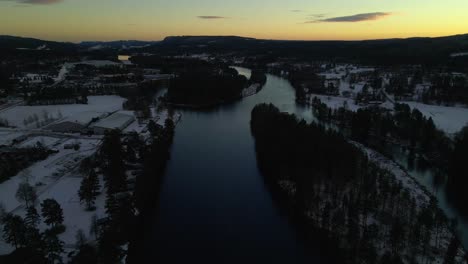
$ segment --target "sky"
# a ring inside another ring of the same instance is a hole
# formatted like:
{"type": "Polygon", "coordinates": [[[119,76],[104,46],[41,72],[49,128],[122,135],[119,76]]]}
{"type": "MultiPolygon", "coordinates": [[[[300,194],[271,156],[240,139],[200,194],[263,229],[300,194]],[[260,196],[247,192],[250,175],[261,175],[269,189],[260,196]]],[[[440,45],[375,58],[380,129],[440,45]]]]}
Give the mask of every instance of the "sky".
{"type": "Polygon", "coordinates": [[[239,0],[234,1],[222,0],[0,0],[0,35],[12,35],[38,38],[50,40],[75,42],[97,40],[102,41],[128,39],[149,40],[160,40],[167,36],[186,35],[233,35],[266,39],[310,40],[353,40],[370,39],[443,36],[468,33],[468,0],[239,0]]]}

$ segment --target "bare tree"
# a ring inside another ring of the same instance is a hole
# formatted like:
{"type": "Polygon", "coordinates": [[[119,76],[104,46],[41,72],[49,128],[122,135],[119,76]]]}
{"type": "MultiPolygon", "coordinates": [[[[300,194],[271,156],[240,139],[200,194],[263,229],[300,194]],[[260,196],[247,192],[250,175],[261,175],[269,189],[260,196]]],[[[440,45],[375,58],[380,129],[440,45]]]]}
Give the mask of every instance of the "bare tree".
{"type": "Polygon", "coordinates": [[[20,202],[24,202],[27,208],[28,207],[33,206],[37,199],[37,196],[35,188],[25,181],[24,183],[20,183],[18,189],[16,193],[16,197],[20,202]]]}

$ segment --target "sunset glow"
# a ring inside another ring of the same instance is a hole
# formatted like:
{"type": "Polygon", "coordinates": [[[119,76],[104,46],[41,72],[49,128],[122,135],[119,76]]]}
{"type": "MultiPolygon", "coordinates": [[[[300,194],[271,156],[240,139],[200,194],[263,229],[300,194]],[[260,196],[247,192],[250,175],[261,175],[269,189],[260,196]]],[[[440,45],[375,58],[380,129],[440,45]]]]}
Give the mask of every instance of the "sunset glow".
{"type": "Polygon", "coordinates": [[[345,40],[412,37],[417,36],[438,36],[468,33],[468,20],[466,16],[468,5],[467,0],[450,0],[443,2],[439,0],[401,0],[387,1],[365,0],[346,1],[340,0],[301,0],[285,1],[247,0],[230,1],[200,0],[195,6],[191,0],[134,0],[130,1],[118,0],[102,0],[98,1],[86,0],[0,0],[0,34],[25,36],[64,41],[134,39],[149,40],[159,40],[170,35],[236,35],[259,38],[272,39],[312,40],[339,39],[345,40]]]}

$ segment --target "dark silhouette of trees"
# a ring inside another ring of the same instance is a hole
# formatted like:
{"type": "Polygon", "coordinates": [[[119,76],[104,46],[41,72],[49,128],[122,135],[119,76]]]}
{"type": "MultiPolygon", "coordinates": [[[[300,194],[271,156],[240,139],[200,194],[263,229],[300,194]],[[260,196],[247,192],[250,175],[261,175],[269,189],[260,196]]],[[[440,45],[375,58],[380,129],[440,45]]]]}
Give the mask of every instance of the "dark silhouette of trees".
{"type": "Polygon", "coordinates": [[[468,200],[468,193],[466,190],[466,186],[468,186],[468,176],[467,172],[468,158],[468,127],[465,127],[456,137],[454,144],[454,150],[451,156],[448,175],[447,187],[447,191],[452,201],[466,214],[468,214],[468,210],[466,207],[468,200]]]}
{"type": "Polygon", "coordinates": [[[246,77],[238,74],[235,70],[229,68],[225,69],[220,69],[212,68],[208,70],[202,69],[191,69],[181,73],[175,78],[171,80],[167,96],[167,100],[172,103],[183,105],[206,106],[216,105],[225,102],[235,100],[241,98],[242,90],[247,87],[248,81],[246,77]]]}
{"type": "Polygon", "coordinates": [[[102,145],[99,151],[99,159],[101,160],[104,174],[104,179],[105,185],[107,189],[108,194],[113,194],[121,192],[125,190],[126,186],[127,177],[125,173],[124,154],[121,139],[121,134],[118,130],[114,130],[107,133],[104,138],[102,145]]]}
{"type": "Polygon", "coordinates": [[[79,248],[79,249],[78,253],[71,258],[70,263],[71,264],[94,263],[98,263],[98,254],[96,250],[93,246],[89,245],[84,245],[79,248]]]}
{"type": "Polygon", "coordinates": [[[52,199],[45,199],[41,204],[41,212],[45,223],[55,229],[56,228],[63,224],[64,219],[63,215],[63,211],[60,205],[56,200],[52,199]]]}
{"type": "Polygon", "coordinates": [[[52,263],[61,262],[62,258],[61,255],[64,251],[64,247],[63,249],[64,243],[60,240],[59,240],[56,233],[51,230],[48,230],[44,232],[44,238],[45,251],[45,255],[48,261],[48,263],[52,263]]]}
{"type": "Polygon", "coordinates": [[[95,202],[96,198],[99,193],[100,187],[99,183],[99,179],[95,171],[91,170],[88,175],[84,177],[81,183],[80,188],[78,192],[79,197],[81,202],[83,202],[86,204],[87,210],[92,210],[94,207],[95,202]]]}
{"type": "Polygon", "coordinates": [[[31,206],[26,209],[25,223],[29,226],[33,227],[37,227],[37,226],[40,222],[40,216],[38,212],[35,207],[31,206]]]}
{"type": "Polygon", "coordinates": [[[27,238],[26,233],[27,229],[26,225],[24,221],[20,216],[8,214],[2,219],[3,225],[3,238],[7,243],[11,244],[16,248],[22,247],[26,246],[27,242],[27,238]]]}
{"type": "MultiPolygon", "coordinates": [[[[362,145],[348,139],[336,130],[328,129],[316,123],[308,124],[292,115],[280,112],[274,105],[260,104],[252,110],[251,128],[255,141],[258,165],[268,185],[274,193],[292,213],[293,219],[301,218],[301,233],[323,234],[320,241],[334,241],[335,250],[343,257],[342,263],[403,263],[407,256],[414,261],[420,259],[427,261],[444,258],[450,238],[443,234],[452,234],[451,226],[438,207],[436,199],[425,193],[423,198],[411,187],[406,186],[394,172],[388,170],[377,160],[368,158],[367,149],[362,145]],[[433,251],[434,246],[439,250],[433,251]]],[[[372,124],[365,128],[356,128],[355,138],[371,142],[378,125],[372,124]]],[[[362,111],[353,122],[374,120],[375,113],[362,111]]],[[[419,120],[418,113],[400,116],[401,123],[406,117],[410,120],[419,120]]],[[[401,132],[411,142],[411,131],[402,128],[401,132]]]]}

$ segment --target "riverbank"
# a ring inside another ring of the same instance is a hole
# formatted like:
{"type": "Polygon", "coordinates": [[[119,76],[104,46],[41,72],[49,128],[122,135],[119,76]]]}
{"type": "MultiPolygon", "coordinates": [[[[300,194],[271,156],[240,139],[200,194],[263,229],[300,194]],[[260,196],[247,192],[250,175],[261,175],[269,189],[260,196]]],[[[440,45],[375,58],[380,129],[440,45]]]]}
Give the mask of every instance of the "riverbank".
{"type": "MultiPolygon", "coordinates": [[[[308,109],[299,108],[294,102],[294,92],[284,80],[268,75],[267,83],[260,92],[240,100],[205,111],[181,109],[183,120],[178,124],[171,153],[158,202],[153,208],[152,214],[147,216],[144,228],[144,241],[139,249],[139,255],[143,259],[158,259],[164,262],[173,263],[197,262],[212,263],[325,263],[319,247],[307,247],[292,223],[281,211],[273,200],[259,171],[255,156],[255,149],[249,126],[251,109],[259,102],[276,102],[282,105],[283,110],[308,115],[312,112],[308,109]]],[[[251,72],[246,69],[240,69],[240,73],[248,76],[251,72]]]]}
{"type": "MultiPolygon", "coordinates": [[[[314,124],[307,125],[299,121],[293,116],[281,112],[273,106],[259,105],[252,113],[252,132],[256,141],[256,148],[259,165],[266,181],[274,185],[282,204],[291,212],[290,217],[297,218],[323,233],[325,237],[335,241],[335,246],[341,249],[346,262],[352,260],[358,263],[375,263],[380,260],[389,258],[407,263],[442,262],[453,253],[454,263],[463,263],[465,252],[454,235],[451,224],[438,207],[435,198],[396,164],[378,153],[354,142],[349,142],[338,133],[314,124]]],[[[305,225],[297,225],[301,228],[305,225]]]]}
{"type": "Polygon", "coordinates": [[[209,110],[220,106],[224,104],[227,104],[235,102],[240,100],[244,98],[252,96],[258,93],[262,90],[264,85],[258,84],[253,84],[243,90],[241,96],[228,100],[220,101],[207,104],[183,104],[173,103],[166,100],[165,99],[164,103],[170,106],[183,109],[202,110],[209,110]]]}

